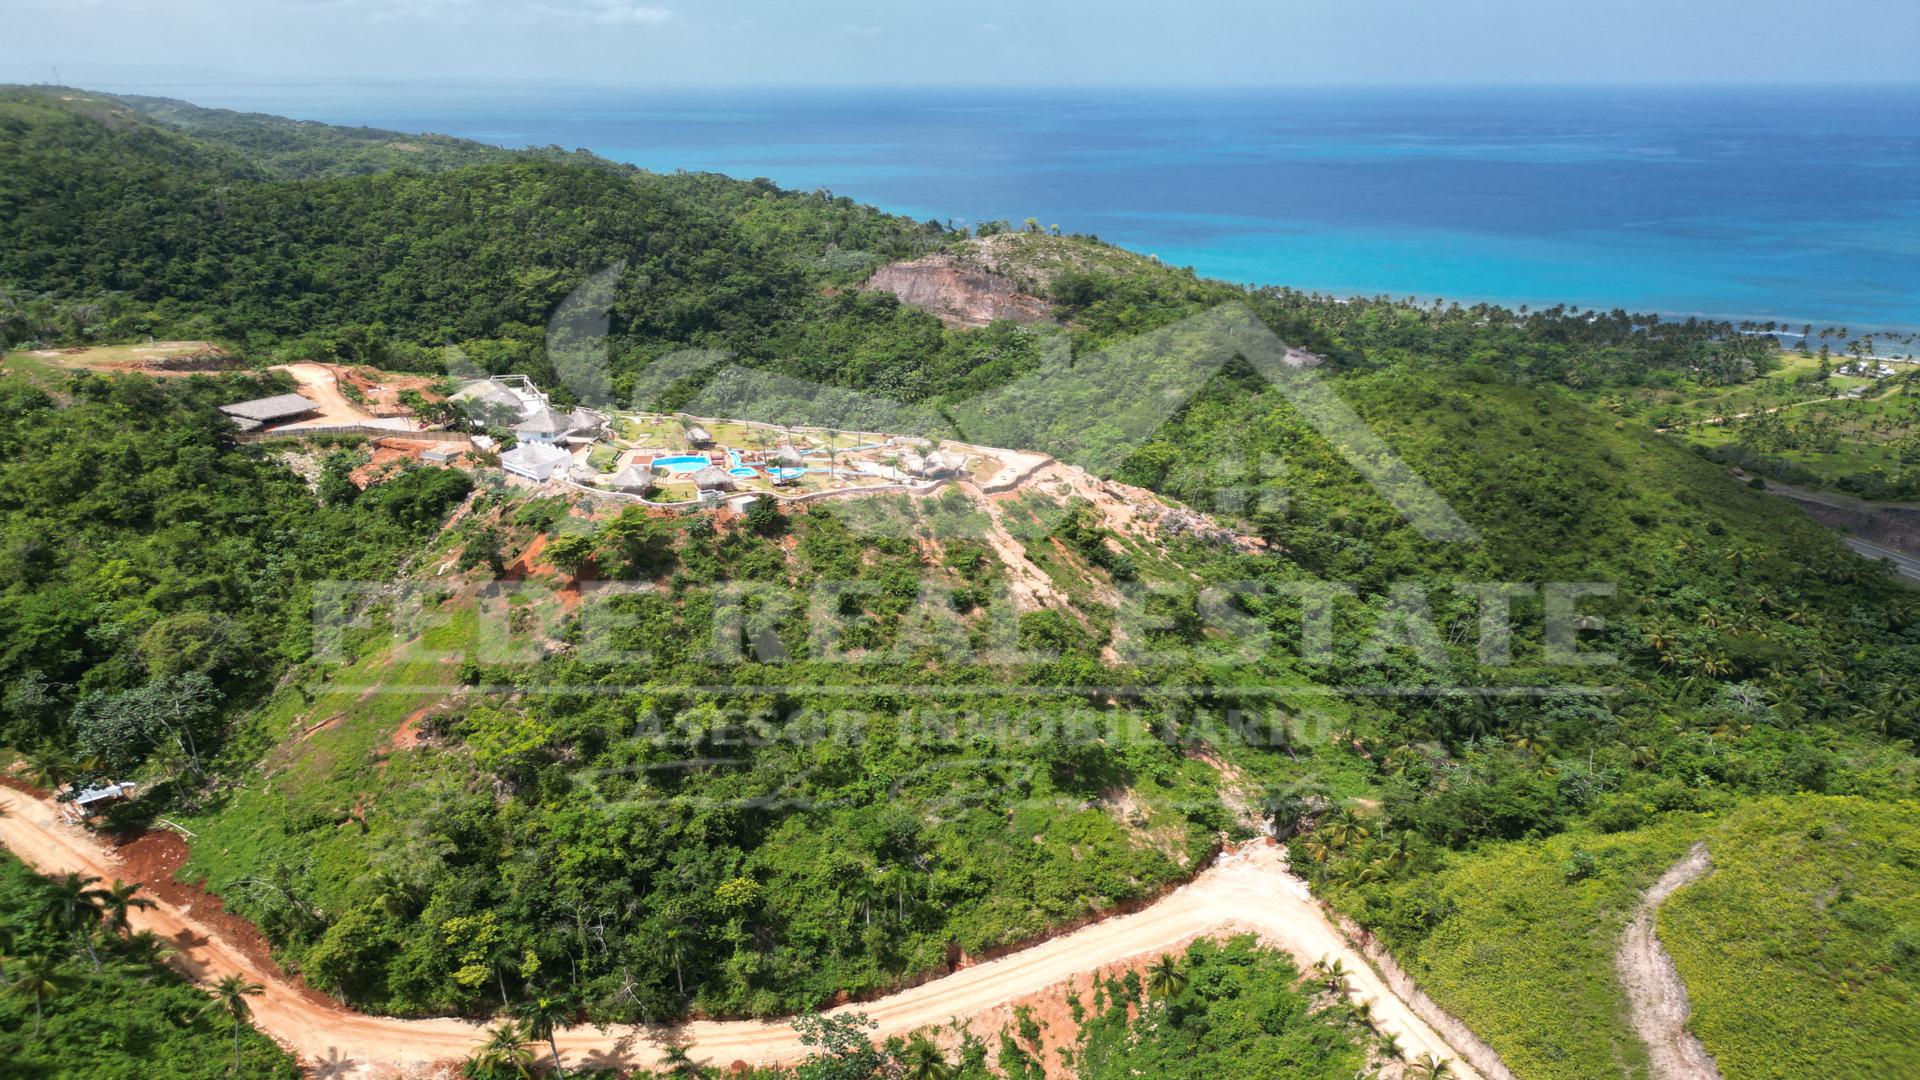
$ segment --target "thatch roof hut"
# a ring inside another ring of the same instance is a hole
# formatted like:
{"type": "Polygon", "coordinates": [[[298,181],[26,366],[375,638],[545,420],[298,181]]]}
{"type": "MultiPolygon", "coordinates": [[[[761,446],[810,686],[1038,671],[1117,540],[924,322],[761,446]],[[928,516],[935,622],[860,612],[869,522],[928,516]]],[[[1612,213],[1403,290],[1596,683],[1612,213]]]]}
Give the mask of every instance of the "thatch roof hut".
{"type": "Polygon", "coordinates": [[[534,411],[523,420],[513,426],[513,430],[521,439],[551,442],[557,440],[571,429],[569,418],[549,408],[544,407],[534,411]]]}
{"type": "Polygon", "coordinates": [[[715,490],[731,491],[737,488],[737,480],[725,470],[714,466],[709,466],[693,473],[693,481],[696,487],[702,491],[715,490]]]}
{"type": "Polygon", "coordinates": [[[655,489],[656,481],[651,469],[637,464],[630,464],[613,475],[606,482],[608,487],[614,490],[643,495],[655,489]]]}
{"type": "Polygon", "coordinates": [[[790,467],[799,467],[804,465],[804,455],[797,449],[790,445],[784,445],[775,449],[771,456],[773,461],[777,464],[790,467]]]}
{"type": "Polygon", "coordinates": [[[575,408],[567,417],[569,425],[568,435],[573,436],[586,437],[598,435],[607,422],[607,417],[594,410],[585,408],[575,408]]]}
{"type": "Polygon", "coordinates": [[[690,425],[685,432],[686,439],[689,444],[695,446],[705,446],[713,443],[713,437],[704,427],[697,425],[690,425]]]}

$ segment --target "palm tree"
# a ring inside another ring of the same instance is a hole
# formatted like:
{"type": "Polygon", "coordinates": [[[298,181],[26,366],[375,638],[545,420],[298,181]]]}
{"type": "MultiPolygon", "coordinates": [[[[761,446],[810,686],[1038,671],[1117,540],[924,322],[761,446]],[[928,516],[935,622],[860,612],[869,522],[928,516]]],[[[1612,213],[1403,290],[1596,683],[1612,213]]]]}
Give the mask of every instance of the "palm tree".
{"type": "Polygon", "coordinates": [[[156,906],[153,900],[135,895],[142,885],[136,883],[126,883],[116,878],[111,888],[97,891],[98,905],[105,915],[108,927],[122,937],[130,931],[129,921],[130,911],[137,909],[150,909],[156,906]]]}
{"type": "Polygon", "coordinates": [[[128,936],[121,946],[124,962],[130,966],[145,969],[163,962],[174,951],[163,938],[151,930],[141,930],[128,936]]]}
{"type": "Polygon", "coordinates": [[[1313,978],[1325,984],[1328,992],[1339,994],[1345,992],[1347,979],[1351,973],[1340,958],[1323,958],[1311,966],[1310,971],[1313,978]]]}
{"type": "Polygon", "coordinates": [[[506,1021],[489,1030],[487,1041],[480,1046],[469,1060],[472,1070],[490,1078],[496,1077],[503,1072],[516,1077],[527,1078],[533,1075],[534,1054],[525,1044],[521,1031],[512,1021],[506,1021]]]}
{"type": "Polygon", "coordinates": [[[1408,1074],[1427,1080],[1440,1080],[1454,1075],[1451,1060],[1438,1058],[1428,1052],[1409,1065],[1408,1074]]]}
{"type": "Polygon", "coordinates": [[[546,1041],[549,1045],[556,1073],[563,1077],[567,1075],[557,1046],[556,1029],[561,1022],[566,1019],[570,1011],[566,1001],[542,995],[521,1004],[517,1012],[523,1027],[524,1036],[531,1041],[546,1041]]]}
{"type": "Polygon", "coordinates": [[[950,1080],[959,1071],[947,1060],[939,1049],[925,1034],[916,1034],[907,1047],[904,1056],[903,1080],[950,1080]]]}
{"type": "Polygon", "coordinates": [[[36,787],[55,792],[74,777],[75,764],[66,754],[48,745],[28,754],[25,759],[25,778],[36,787]]]}
{"type": "Polygon", "coordinates": [[[233,1028],[233,1071],[238,1075],[241,1065],[241,1035],[251,1015],[251,1009],[245,998],[264,995],[265,989],[261,984],[250,982],[241,974],[229,974],[221,979],[213,989],[213,999],[206,1007],[219,1007],[226,1011],[231,1019],[233,1028]]]}
{"type": "Polygon", "coordinates": [[[37,1039],[41,1028],[45,999],[59,993],[69,980],[60,969],[58,959],[51,953],[33,953],[17,963],[10,980],[1,992],[32,997],[34,1005],[34,1023],[31,1037],[37,1039]]]}
{"type": "Polygon", "coordinates": [[[1261,813],[1271,824],[1275,835],[1283,838],[1292,836],[1306,820],[1311,810],[1308,800],[1297,792],[1288,787],[1275,787],[1270,789],[1262,799],[1261,813]]]}
{"type": "Polygon", "coordinates": [[[1343,849],[1369,837],[1370,830],[1350,806],[1342,809],[1335,819],[1321,827],[1327,834],[1327,839],[1337,848],[1343,849]]]}
{"type": "Polygon", "coordinates": [[[1378,1044],[1381,1055],[1391,1060],[1401,1060],[1404,1056],[1404,1050],[1400,1044],[1399,1036],[1392,1032],[1385,1032],[1379,1035],[1378,1044]]]}
{"type": "Polygon", "coordinates": [[[1188,984],[1188,977],[1175,958],[1167,954],[1162,954],[1148,969],[1148,985],[1150,993],[1154,996],[1164,999],[1179,994],[1188,984]]]}
{"type": "Polygon", "coordinates": [[[48,892],[43,918],[50,929],[71,934],[89,955],[96,971],[100,971],[100,962],[92,941],[93,934],[99,923],[105,891],[90,887],[100,879],[70,872],[54,880],[48,892]]]}
{"type": "Polygon", "coordinates": [[[688,1044],[676,1042],[667,1046],[662,1052],[660,1063],[662,1070],[666,1075],[685,1078],[692,1078],[700,1076],[700,1066],[691,1058],[688,1044]]]}

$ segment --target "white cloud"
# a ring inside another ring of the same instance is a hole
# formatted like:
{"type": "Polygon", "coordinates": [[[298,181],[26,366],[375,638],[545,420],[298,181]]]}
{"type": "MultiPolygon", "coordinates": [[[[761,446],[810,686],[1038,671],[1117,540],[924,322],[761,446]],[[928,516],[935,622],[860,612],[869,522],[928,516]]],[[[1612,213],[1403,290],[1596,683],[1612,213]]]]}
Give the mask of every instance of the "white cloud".
{"type": "Polygon", "coordinates": [[[581,0],[571,3],[551,3],[544,0],[534,0],[526,5],[526,12],[536,19],[575,22],[609,26],[624,25],[658,25],[672,18],[674,13],[668,8],[619,0],[581,0]]]}

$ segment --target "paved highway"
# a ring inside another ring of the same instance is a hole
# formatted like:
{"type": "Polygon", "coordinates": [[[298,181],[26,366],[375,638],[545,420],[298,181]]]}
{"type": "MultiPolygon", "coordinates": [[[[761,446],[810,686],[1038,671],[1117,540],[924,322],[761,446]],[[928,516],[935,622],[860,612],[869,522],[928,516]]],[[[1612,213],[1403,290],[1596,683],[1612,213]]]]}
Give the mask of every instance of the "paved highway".
{"type": "Polygon", "coordinates": [[[1920,558],[1913,557],[1887,547],[1852,537],[1843,537],[1843,541],[1851,548],[1861,555],[1874,559],[1887,559],[1893,561],[1898,575],[1911,580],[1920,581],[1920,558]]]}

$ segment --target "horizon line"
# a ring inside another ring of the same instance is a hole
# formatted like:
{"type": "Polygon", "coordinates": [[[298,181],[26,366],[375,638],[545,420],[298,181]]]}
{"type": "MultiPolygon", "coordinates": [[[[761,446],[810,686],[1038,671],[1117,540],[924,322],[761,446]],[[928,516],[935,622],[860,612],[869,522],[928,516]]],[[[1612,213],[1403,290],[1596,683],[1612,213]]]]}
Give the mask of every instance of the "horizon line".
{"type": "Polygon", "coordinates": [[[1871,78],[1667,81],[1649,80],[1527,81],[1449,80],[1278,82],[1184,82],[1180,81],[1019,83],[1009,82],[855,82],[651,81],[549,76],[490,77],[479,75],[340,75],[167,81],[141,80],[84,83],[24,82],[4,84],[22,87],[77,90],[121,88],[272,87],[371,85],[452,85],[637,89],[677,91],[752,90],[1033,92],[1038,91],[1118,91],[1491,90],[1730,90],[1887,89],[1920,90],[1920,79],[1871,78]]]}

